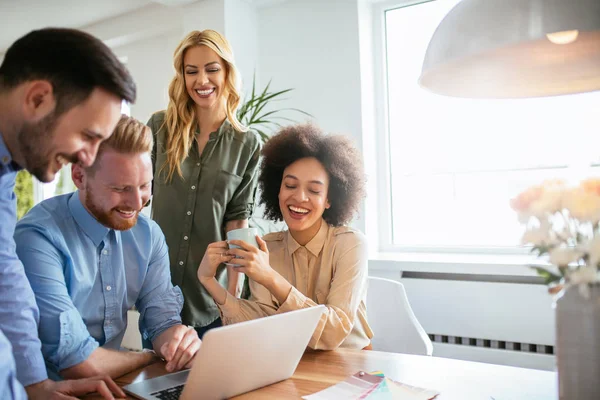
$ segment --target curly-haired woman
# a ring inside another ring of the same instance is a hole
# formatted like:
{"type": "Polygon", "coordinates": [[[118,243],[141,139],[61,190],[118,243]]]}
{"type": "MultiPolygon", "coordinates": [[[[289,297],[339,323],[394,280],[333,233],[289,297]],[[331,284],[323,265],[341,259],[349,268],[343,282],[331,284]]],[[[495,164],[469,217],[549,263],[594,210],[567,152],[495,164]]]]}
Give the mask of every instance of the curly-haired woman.
{"type": "MultiPolygon", "coordinates": [[[[169,86],[169,102],[167,110],[155,113],[148,122],[155,136],[155,146],[153,154],[155,174],[154,178],[152,216],[164,232],[169,249],[172,282],[182,289],[185,301],[181,317],[184,324],[195,326],[201,337],[206,330],[220,325],[219,312],[212,299],[196,278],[197,269],[209,243],[222,240],[226,231],[246,227],[254,206],[260,149],[260,143],[256,134],[247,130],[237,119],[235,112],[240,100],[238,88],[238,74],[231,49],[226,39],[216,31],[204,30],[190,32],[177,47],[174,54],[175,75],[169,86]]],[[[237,290],[239,273],[220,267],[216,272],[216,278],[234,294],[237,290]]]]}
{"type": "Polygon", "coordinates": [[[368,348],[373,334],[367,322],[365,302],[367,287],[367,248],[364,234],[346,226],[355,213],[364,194],[364,176],[359,154],[345,137],[326,135],[314,125],[298,125],[285,128],[267,142],[264,148],[259,184],[267,218],[286,221],[289,230],[268,234],[262,239],[257,236],[258,248],[243,241],[231,240],[230,244],[239,245],[242,249],[229,249],[226,241],[220,241],[209,245],[198,271],[198,278],[220,307],[224,325],[275,314],[324,304],[328,310],[322,317],[309,343],[310,348],[328,350],[340,347],[360,349],[368,348]],[[220,263],[230,261],[234,256],[243,257],[235,260],[239,270],[250,278],[251,296],[249,300],[241,300],[228,293],[214,278],[216,269],[220,263]]]}

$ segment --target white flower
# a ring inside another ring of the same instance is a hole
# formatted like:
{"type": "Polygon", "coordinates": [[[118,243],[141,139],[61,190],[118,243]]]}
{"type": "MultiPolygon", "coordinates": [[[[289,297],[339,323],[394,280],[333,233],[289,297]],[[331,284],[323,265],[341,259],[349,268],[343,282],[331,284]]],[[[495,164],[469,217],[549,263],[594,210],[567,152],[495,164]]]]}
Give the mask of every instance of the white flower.
{"type": "Polygon", "coordinates": [[[562,247],[558,247],[550,250],[549,255],[550,256],[549,260],[551,264],[561,267],[566,267],[571,263],[578,260],[582,257],[581,251],[572,248],[562,247]]]}
{"type": "Polygon", "coordinates": [[[569,210],[570,216],[582,222],[588,222],[597,223],[600,219],[600,196],[589,192],[581,188],[576,188],[565,191],[563,198],[563,207],[569,210]]]}
{"type": "Polygon", "coordinates": [[[591,266],[597,267],[600,260],[600,236],[595,236],[587,243],[585,247],[587,252],[589,256],[588,263],[591,266]]]}
{"type": "Polygon", "coordinates": [[[574,285],[590,283],[598,281],[598,272],[596,267],[590,266],[582,266],[572,272],[568,273],[568,279],[569,283],[574,285]]]}
{"type": "Polygon", "coordinates": [[[525,245],[527,244],[531,244],[535,246],[545,245],[552,244],[552,242],[549,229],[545,228],[530,228],[525,231],[521,240],[521,243],[525,245]]]}
{"type": "Polygon", "coordinates": [[[519,223],[523,224],[527,224],[530,220],[532,217],[529,213],[525,212],[517,212],[517,218],[519,223]]]}
{"type": "Polygon", "coordinates": [[[577,188],[568,188],[560,181],[551,181],[529,188],[511,200],[511,206],[518,214],[519,220],[527,226],[522,238],[522,244],[531,244],[542,249],[540,255],[545,254],[547,249],[550,263],[561,268],[565,273],[566,284],[578,286],[582,294],[588,294],[590,282],[600,282],[600,235],[597,230],[600,219],[600,179],[590,179],[582,182],[577,188]]]}

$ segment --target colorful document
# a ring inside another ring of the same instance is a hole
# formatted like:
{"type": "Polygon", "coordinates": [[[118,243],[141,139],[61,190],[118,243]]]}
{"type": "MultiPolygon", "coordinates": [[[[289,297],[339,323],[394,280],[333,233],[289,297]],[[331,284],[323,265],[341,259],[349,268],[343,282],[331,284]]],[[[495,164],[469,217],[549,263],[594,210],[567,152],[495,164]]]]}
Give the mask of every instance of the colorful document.
{"type": "Polygon", "coordinates": [[[308,400],[321,400],[354,399],[362,399],[364,395],[376,389],[384,379],[383,377],[373,375],[360,371],[347,379],[339,383],[328,388],[308,396],[304,396],[303,399],[308,400]]]}
{"type": "Polygon", "coordinates": [[[353,399],[360,400],[364,399],[373,400],[430,400],[435,398],[439,393],[438,391],[415,387],[398,382],[386,377],[381,371],[376,371],[371,373],[367,373],[360,371],[344,381],[316,393],[302,397],[306,400],[324,400],[353,399]]]}

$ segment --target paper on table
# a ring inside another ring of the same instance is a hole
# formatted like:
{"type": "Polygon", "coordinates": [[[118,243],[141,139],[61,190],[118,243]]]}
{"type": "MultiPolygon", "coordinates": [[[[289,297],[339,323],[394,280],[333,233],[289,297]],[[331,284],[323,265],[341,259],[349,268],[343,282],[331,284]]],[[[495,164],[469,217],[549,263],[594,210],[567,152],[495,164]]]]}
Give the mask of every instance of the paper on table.
{"type": "Polygon", "coordinates": [[[409,389],[412,393],[420,396],[419,399],[425,399],[429,400],[433,399],[441,393],[435,390],[428,389],[412,386],[399,382],[390,379],[395,385],[407,389],[409,389]]]}
{"type": "Polygon", "coordinates": [[[311,395],[301,397],[306,400],[348,400],[365,398],[364,396],[376,389],[384,379],[383,377],[371,375],[362,371],[360,371],[344,381],[311,395]]]}
{"type": "Polygon", "coordinates": [[[388,378],[387,378],[379,385],[380,386],[365,398],[369,400],[429,400],[435,398],[439,393],[435,391],[414,387],[400,383],[388,378]]]}
{"type": "Polygon", "coordinates": [[[344,381],[311,395],[304,396],[303,399],[308,400],[331,400],[346,399],[359,400],[363,399],[374,400],[430,400],[435,398],[440,393],[436,391],[415,387],[401,383],[385,377],[381,371],[377,371],[369,374],[361,372],[355,374],[344,381]]]}

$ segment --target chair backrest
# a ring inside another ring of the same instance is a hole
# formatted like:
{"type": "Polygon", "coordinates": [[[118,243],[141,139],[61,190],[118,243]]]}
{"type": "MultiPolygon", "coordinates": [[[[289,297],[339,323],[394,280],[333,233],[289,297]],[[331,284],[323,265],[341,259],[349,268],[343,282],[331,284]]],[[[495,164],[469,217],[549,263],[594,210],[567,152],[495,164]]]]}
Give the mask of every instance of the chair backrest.
{"type": "Polygon", "coordinates": [[[373,330],[374,334],[372,341],[373,350],[422,355],[431,355],[433,350],[431,341],[413,313],[403,285],[399,282],[388,279],[373,277],[369,277],[367,300],[367,312],[369,324],[373,330]]]}

